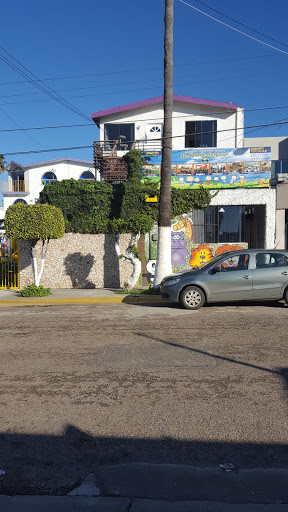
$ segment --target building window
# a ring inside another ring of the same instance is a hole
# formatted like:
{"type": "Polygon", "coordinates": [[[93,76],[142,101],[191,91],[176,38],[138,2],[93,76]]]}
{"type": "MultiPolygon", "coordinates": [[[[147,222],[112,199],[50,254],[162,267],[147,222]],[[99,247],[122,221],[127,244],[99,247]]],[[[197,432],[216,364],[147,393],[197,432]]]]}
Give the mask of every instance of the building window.
{"type": "Polygon", "coordinates": [[[156,133],[154,132],[158,133],[161,133],[161,128],[158,126],[153,126],[150,130],[151,133],[156,133]]]}
{"type": "Polygon", "coordinates": [[[192,121],[186,122],[185,137],[185,147],[191,148],[194,147],[217,147],[217,121],[215,120],[213,121],[192,121]]]}
{"type": "Polygon", "coordinates": [[[206,209],[208,210],[193,210],[193,231],[194,235],[193,240],[194,243],[235,243],[244,242],[245,238],[244,228],[245,224],[245,206],[213,206],[206,209]]]}
{"type": "Polygon", "coordinates": [[[94,181],[95,179],[95,178],[92,172],[90,171],[86,171],[84,172],[80,175],[80,179],[89,180],[94,181]]]}
{"type": "Polygon", "coordinates": [[[18,199],[16,199],[13,204],[17,204],[20,203],[26,205],[27,205],[27,203],[24,199],[20,198],[18,199]]]}
{"type": "Polygon", "coordinates": [[[44,185],[52,182],[57,181],[57,178],[54,172],[46,172],[42,177],[42,184],[44,185]]]}
{"type": "MultiPolygon", "coordinates": [[[[120,124],[108,123],[104,125],[104,140],[111,141],[118,140],[117,150],[130,150],[135,139],[135,127],[134,123],[120,124]]],[[[113,147],[113,144],[111,144],[111,151],[113,147]]]]}

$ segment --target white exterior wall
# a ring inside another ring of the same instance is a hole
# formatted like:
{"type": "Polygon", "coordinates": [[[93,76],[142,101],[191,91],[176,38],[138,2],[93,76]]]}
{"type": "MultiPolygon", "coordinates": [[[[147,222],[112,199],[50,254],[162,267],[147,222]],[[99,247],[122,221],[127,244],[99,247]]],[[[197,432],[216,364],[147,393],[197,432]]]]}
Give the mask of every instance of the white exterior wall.
{"type": "MultiPolygon", "coordinates": [[[[185,147],[185,125],[186,121],[211,120],[217,120],[217,147],[222,148],[226,148],[243,147],[244,135],[244,108],[238,108],[237,111],[228,112],[223,108],[192,104],[174,101],[172,131],[174,136],[178,136],[173,141],[173,150],[183,150],[185,147]],[[221,130],[232,130],[222,132],[221,130]],[[237,133],[235,128],[238,128],[237,133]]],[[[163,105],[159,103],[135,109],[106,116],[100,119],[100,140],[104,141],[104,124],[109,123],[135,123],[135,140],[142,140],[148,137],[149,129],[154,125],[163,124],[163,115],[164,117],[163,105]]]]}
{"type": "MultiPolygon", "coordinates": [[[[8,195],[3,194],[3,206],[4,212],[11,205],[13,204],[16,199],[22,198],[29,204],[35,204],[39,197],[40,192],[43,190],[44,186],[42,183],[42,176],[48,172],[52,172],[57,176],[57,181],[61,181],[65,179],[70,179],[72,178],[76,180],[80,179],[81,174],[86,171],[91,171],[95,176],[95,172],[92,162],[90,166],[70,161],[63,161],[61,162],[49,162],[41,166],[33,167],[26,169],[24,167],[25,186],[25,190],[28,189],[29,193],[28,195],[21,193],[10,194],[8,195]]],[[[12,183],[12,178],[13,172],[9,172],[8,177],[9,183],[12,183]]],[[[97,177],[98,182],[100,177],[98,172],[97,177]]]]}
{"type": "MultiPolygon", "coordinates": [[[[275,247],[275,224],[276,220],[275,216],[276,210],[276,193],[275,189],[249,189],[224,189],[219,191],[212,199],[211,206],[253,205],[266,205],[266,217],[265,222],[266,226],[265,231],[265,248],[272,249],[275,247]]],[[[211,191],[211,192],[213,196],[213,191],[211,191]]]]}

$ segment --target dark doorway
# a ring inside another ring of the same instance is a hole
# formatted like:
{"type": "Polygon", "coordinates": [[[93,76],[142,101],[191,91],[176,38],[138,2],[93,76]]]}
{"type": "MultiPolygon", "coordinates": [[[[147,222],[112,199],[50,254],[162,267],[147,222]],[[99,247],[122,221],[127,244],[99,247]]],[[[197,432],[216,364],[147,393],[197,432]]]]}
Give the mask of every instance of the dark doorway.
{"type": "Polygon", "coordinates": [[[265,248],[265,237],[266,215],[266,205],[252,205],[245,207],[245,242],[248,243],[248,248],[265,248]]]}

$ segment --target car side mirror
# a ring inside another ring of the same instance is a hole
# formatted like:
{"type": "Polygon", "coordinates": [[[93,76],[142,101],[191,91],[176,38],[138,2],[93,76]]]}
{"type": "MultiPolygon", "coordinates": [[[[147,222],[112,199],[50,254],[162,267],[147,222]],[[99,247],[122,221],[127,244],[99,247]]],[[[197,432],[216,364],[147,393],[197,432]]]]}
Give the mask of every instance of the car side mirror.
{"type": "Polygon", "coordinates": [[[217,274],[215,273],[221,272],[221,268],[217,266],[212,269],[212,274],[217,274]]]}

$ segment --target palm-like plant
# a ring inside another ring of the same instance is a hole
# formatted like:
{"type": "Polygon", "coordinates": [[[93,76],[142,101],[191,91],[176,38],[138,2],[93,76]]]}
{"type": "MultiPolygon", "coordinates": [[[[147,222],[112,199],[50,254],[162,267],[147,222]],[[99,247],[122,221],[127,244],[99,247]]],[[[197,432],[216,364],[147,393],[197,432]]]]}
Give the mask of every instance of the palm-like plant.
{"type": "Polygon", "coordinates": [[[4,155],[2,154],[0,154],[0,173],[5,172],[5,168],[6,162],[4,159],[4,155]]]}

